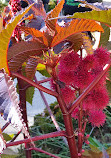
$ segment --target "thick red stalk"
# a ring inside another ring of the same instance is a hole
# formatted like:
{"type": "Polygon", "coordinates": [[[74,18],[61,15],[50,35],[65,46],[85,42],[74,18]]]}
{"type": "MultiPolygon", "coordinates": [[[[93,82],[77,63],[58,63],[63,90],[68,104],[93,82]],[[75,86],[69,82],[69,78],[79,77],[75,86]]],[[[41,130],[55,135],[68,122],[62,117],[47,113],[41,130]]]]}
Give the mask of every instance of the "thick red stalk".
{"type": "Polygon", "coordinates": [[[82,103],[80,103],[79,109],[79,113],[78,126],[78,153],[81,153],[82,149],[82,144],[83,140],[82,142],[83,138],[82,127],[83,122],[82,124],[83,114],[82,103]]]}
{"type": "Polygon", "coordinates": [[[42,135],[33,137],[31,139],[29,138],[22,140],[9,143],[6,144],[6,147],[13,146],[25,143],[29,143],[33,141],[43,140],[44,139],[56,137],[61,136],[66,136],[66,135],[65,131],[59,131],[61,132],[58,131],[56,132],[54,132],[42,135]]]}
{"type": "MultiPolygon", "coordinates": [[[[18,82],[19,94],[19,98],[20,102],[19,105],[21,110],[22,116],[28,130],[28,122],[27,118],[26,103],[26,87],[25,89],[26,85],[26,84],[22,79],[18,78],[18,82]]],[[[26,158],[31,158],[31,151],[28,150],[28,149],[30,146],[30,144],[26,144],[26,150],[27,148],[26,153],[26,158]]],[[[24,138],[28,138],[25,136],[24,134],[24,138]]]]}
{"type": "Polygon", "coordinates": [[[77,149],[75,138],[73,126],[72,122],[72,118],[70,114],[69,115],[67,107],[62,96],[60,87],[59,86],[56,81],[58,80],[57,78],[56,71],[57,70],[53,69],[52,74],[54,81],[55,79],[56,85],[56,91],[58,94],[57,100],[61,109],[63,116],[65,126],[66,130],[66,136],[68,143],[70,152],[71,158],[78,158],[78,154],[77,149]]]}
{"type": "Polygon", "coordinates": [[[108,63],[108,64],[105,65],[102,72],[101,71],[99,75],[98,73],[98,75],[92,82],[83,92],[74,102],[73,104],[69,109],[69,110],[70,115],[73,111],[78,105],[85,97],[91,90],[93,87],[94,89],[94,87],[105,74],[108,70],[109,69],[111,64],[111,59],[108,63]]]}
{"type": "Polygon", "coordinates": [[[35,150],[35,151],[43,153],[52,157],[57,158],[61,158],[59,157],[54,155],[39,148],[31,148],[28,150],[35,150]]]}
{"type": "Polygon", "coordinates": [[[59,95],[57,93],[46,88],[38,84],[33,81],[18,73],[11,72],[11,74],[25,81],[31,85],[43,91],[44,92],[54,96],[56,97],[59,95]]]}

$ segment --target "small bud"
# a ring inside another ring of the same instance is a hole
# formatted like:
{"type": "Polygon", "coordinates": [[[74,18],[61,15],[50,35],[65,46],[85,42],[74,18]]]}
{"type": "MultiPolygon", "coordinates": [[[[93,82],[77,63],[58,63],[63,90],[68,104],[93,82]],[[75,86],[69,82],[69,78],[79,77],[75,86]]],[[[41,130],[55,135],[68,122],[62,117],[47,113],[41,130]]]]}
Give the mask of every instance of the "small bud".
{"type": "Polygon", "coordinates": [[[82,156],[81,155],[81,153],[78,153],[78,157],[82,156]]]}
{"type": "Polygon", "coordinates": [[[85,141],[86,144],[90,144],[89,143],[88,139],[87,141],[85,141]]]}
{"type": "Polygon", "coordinates": [[[88,133],[86,136],[87,140],[90,136],[88,133]]]}
{"type": "Polygon", "coordinates": [[[79,135],[77,136],[82,136],[83,138],[83,134],[81,132],[77,134],[79,135]]]}
{"type": "Polygon", "coordinates": [[[85,152],[84,148],[83,150],[82,148],[82,153],[85,152]]]}

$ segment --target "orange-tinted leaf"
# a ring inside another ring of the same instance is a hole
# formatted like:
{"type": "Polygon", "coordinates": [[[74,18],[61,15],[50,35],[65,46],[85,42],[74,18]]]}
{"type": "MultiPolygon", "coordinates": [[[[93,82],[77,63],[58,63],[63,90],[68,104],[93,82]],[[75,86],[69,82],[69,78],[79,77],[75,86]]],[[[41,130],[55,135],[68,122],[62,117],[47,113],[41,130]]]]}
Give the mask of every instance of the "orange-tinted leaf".
{"type": "Polygon", "coordinates": [[[71,35],[77,33],[87,31],[91,31],[91,32],[95,31],[99,31],[101,32],[105,31],[103,29],[99,24],[92,20],[82,19],[73,19],[70,24],[70,25],[65,27],[61,27],[61,28],[60,30],[54,38],[51,45],[52,47],[59,43],[71,35]]]}
{"type": "Polygon", "coordinates": [[[50,18],[53,18],[58,17],[58,16],[60,13],[63,7],[64,1],[65,0],[61,0],[60,3],[58,3],[56,7],[47,15],[46,22],[47,27],[51,30],[49,31],[55,31],[56,27],[55,28],[57,21],[57,19],[50,20],[50,18]]]}
{"type": "Polygon", "coordinates": [[[20,27],[22,30],[28,34],[30,34],[35,38],[36,38],[47,46],[48,46],[48,43],[46,38],[42,32],[34,28],[24,27],[20,27]],[[41,37],[42,37],[42,38],[41,39],[41,37]]]}

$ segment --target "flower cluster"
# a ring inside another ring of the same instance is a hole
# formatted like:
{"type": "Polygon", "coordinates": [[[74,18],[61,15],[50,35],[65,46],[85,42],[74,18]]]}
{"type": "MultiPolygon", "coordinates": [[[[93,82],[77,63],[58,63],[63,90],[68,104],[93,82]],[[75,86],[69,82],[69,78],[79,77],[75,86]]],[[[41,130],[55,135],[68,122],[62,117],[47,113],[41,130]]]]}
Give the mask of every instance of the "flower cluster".
{"type": "MultiPolygon", "coordinates": [[[[21,1],[19,0],[11,0],[10,3],[11,10],[12,16],[13,16],[19,11],[22,9],[21,5],[21,1]]],[[[21,36],[21,32],[20,28],[16,27],[13,32],[12,37],[14,37],[18,43],[19,40],[20,42],[21,36]]],[[[19,26],[24,25],[24,23],[20,23],[22,24],[19,24],[19,26]]]]}
{"type": "MultiPolygon", "coordinates": [[[[82,58],[77,52],[71,51],[66,54],[62,55],[58,68],[58,80],[64,83],[64,87],[61,88],[61,92],[63,96],[65,103],[68,104],[72,103],[75,99],[80,91],[83,91],[103,69],[103,68],[108,61],[110,57],[110,53],[105,49],[103,47],[99,47],[101,48],[96,49],[92,55],[87,55],[86,57],[82,58]]],[[[105,85],[105,80],[106,76],[103,76],[96,86],[87,94],[83,101],[83,115],[85,112],[85,117],[87,117],[89,121],[94,126],[100,127],[99,126],[104,124],[105,120],[105,115],[102,111],[107,105],[109,101],[108,93],[106,88],[105,85]]],[[[72,116],[76,119],[78,119],[79,112],[79,108],[77,108],[73,111],[72,116]]]]}
{"type": "Polygon", "coordinates": [[[11,0],[11,5],[10,3],[11,7],[11,10],[12,14],[16,14],[16,12],[21,10],[21,7],[20,0],[11,0]]]}

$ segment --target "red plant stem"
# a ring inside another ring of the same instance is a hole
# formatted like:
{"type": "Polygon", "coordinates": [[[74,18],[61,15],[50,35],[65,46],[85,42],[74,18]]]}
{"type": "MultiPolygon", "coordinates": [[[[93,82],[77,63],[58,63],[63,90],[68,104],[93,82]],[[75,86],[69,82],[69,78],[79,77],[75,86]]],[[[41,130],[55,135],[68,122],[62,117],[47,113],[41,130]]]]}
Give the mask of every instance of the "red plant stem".
{"type": "Polygon", "coordinates": [[[54,73],[52,74],[54,81],[55,79],[56,85],[56,91],[58,94],[57,100],[61,109],[63,116],[65,126],[66,130],[66,135],[68,136],[66,136],[68,143],[70,152],[71,158],[78,158],[77,146],[76,145],[75,136],[73,128],[72,120],[71,116],[68,112],[67,106],[66,105],[62,96],[60,87],[59,86],[56,81],[57,81],[56,71],[54,68],[52,72],[54,73]]]}
{"type": "Polygon", "coordinates": [[[39,148],[29,148],[29,150],[34,150],[45,154],[55,158],[61,158],[59,157],[54,155],[39,148]]]}
{"type": "MultiPolygon", "coordinates": [[[[51,118],[53,122],[53,123],[58,131],[62,131],[61,130],[55,118],[55,117],[52,112],[45,97],[42,91],[40,89],[39,91],[41,96],[44,102],[44,104],[45,104],[51,118]]],[[[65,137],[62,137],[64,142],[65,142],[66,146],[67,145],[67,141],[65,137]]],[[[36,83],[38,83],[36,75],[34,78],[36,83]]]]}
{"type": "Polygon", "coordinates": [[[84,136],[85,133],[86,125],[88,121],[89,120],[86,120],[84,121],[83,132],[82,132],[84,136]]]}
{"type": "MultiPolygon", "coordinates": [[[[83,135],[82,130],[82,126],[83,122],[82,124],[83,114],[83,112],[82,101],[79,106],[79,113],[78,126],[78,153],[81,153],[82,149],[82,144],[83,140],[82,142],[83,138],[83,137],[82,133],[83,135]]],[[[80,94],[82,93],[80,92],[79,92],[80,94]]]]}
{"type": "Polygon", "coordinates": [[[7,122],[2,128],[1,131],[3,132],[7,127],[10,123],[11,122],[7,122]]]}
{"type": "Polygon", "coordinates": [[[56,137],[61,136],[66,136],[66,135],[65,131],[59,131],[61,132],[58,131],[56,132],[54,132],[42,135],[33,137],[31,139],[29,138],[22,140],[9,143],[6,144],[6,147],[13,146],[25,143],[29,143],[33,141],[43,140],[44,139],[56,137]]]}
{"type": "Polygon", "coordinates": [[[37,80],[37,84],[45,83],[46,82],[50,81],[51,78],[46,78],[46,79],[38,81],[37,80]]]}
{"type": "MultiPolygon", "coordinates": [[[[22,114],[22,116],[28,130],[28,122],[27,118],[26,103],[26,88],[25,90],[26,84],[22,79],[18,78],[17,77],[18,81],[19,94],[19,98],[20,102],[19,104],[22,114]]],[[[31,158],[31,151],[27,150],[26,150],[26,158],[31,158]]],[[[26,144],[26,149],[27,149],[30,147],[30,144],[26,144]]],[[[24,134],[24,138],[28,138],[25,136],[24,134]]]]}
{"type": "Polygon", "coordinates": [[[15,136],[15,138],[14,136],[10,142],[12,142],[18,137],[21,132],[20,130],[15,136]]]}
{"type": "Polygon", "coordinates": [[[59,95],[57,93],[46,88],[38,84],[37,84],[33,81],[18,73],[11,72],[11,74],[25,81],[31,85],[43,91],[44,92],[56,97],[59,95]]]}
{"type": "Polygon", "coordinates": [[[101,73],[97,75],[97,76],[91,83],[83,92],[74,102],[74,103],[69,109],[69,110],[70,115],[73,111],[84,98],[91,90],[93,87],[94,89],[94,87],[105,74],[108,70],[109,69],[111,64],[111,60],[110,59],[109,63],[104,66],[103,71],[99,72],[101,73]]]}

